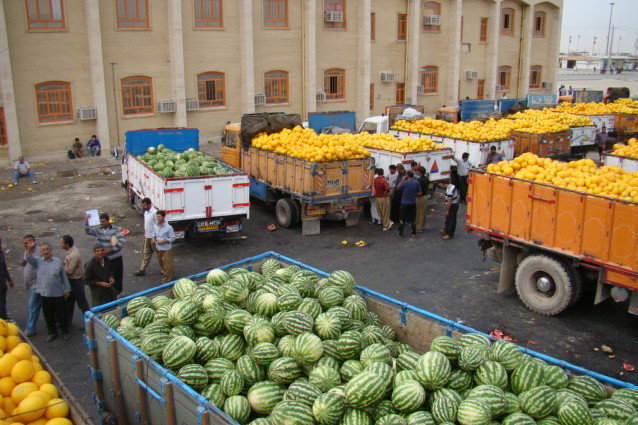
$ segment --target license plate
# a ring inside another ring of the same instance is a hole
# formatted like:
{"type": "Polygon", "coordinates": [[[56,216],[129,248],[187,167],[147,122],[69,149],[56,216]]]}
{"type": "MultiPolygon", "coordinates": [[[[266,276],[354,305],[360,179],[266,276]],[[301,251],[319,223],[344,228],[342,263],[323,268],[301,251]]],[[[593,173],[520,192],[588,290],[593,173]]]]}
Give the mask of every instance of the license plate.
{"type": "Polygon", "coordinates": [[[240,229],[240,225],[236,224],[235,225],[231,225],[226,227],[226,232],[230,233],[231,232],[238,232],[240,229]]]}
{"type": "Polygon", "coordinates": [[[201,232],[205,232],[214,231],[219,229],[219,225],[209,225],[207,226],[202,226],[198,227],[198,231],[201,232]]]}
{"type": "Polygon", "coordinates": [[[326,211],[323,209],[317,209],[315,210],[307,210],[307,215],[321,215],[325,214],[326,211]]]}
{"type": "Polygon", "coordinates": [[[174,234],[176,239],[183,239],[185,236],[185,231],[175,231],[174,234]]]}

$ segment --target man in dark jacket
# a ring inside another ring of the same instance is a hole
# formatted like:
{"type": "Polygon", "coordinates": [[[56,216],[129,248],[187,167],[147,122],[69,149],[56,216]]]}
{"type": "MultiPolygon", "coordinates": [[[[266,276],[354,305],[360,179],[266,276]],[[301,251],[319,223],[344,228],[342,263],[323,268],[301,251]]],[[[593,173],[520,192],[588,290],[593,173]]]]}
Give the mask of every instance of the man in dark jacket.
{"type": "Polygon", "coordinates": [[[7,267],[4,252],[2,248],[2,240],[0,237],[0,318],[4,319],[8,319],[6,307],[6,301],[7,289],[8,287],[13,288],[14,284],[7,267]]]}
{"type": "Polygon", "coordinates": [[[93,307],[108,303],[116,299],[116,293],[113,287],[115,281],[111,267],[111,262],[105,254],[104,249],[99,243],[94,246],[93,250],[94,256],[86,264],[84,278],[86,284],[90,287],[92,301],[93,307]]]}

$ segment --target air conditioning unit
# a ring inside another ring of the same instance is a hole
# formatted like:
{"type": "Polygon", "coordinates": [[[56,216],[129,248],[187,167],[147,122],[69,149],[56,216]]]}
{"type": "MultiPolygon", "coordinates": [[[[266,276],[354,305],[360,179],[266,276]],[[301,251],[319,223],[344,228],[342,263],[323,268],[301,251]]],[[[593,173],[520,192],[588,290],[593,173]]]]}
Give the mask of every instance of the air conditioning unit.
{"type": "Polygon", "coordinates": [[[478,78],[478,71],[466,70],[466,79],[474,79],[478,78]]]}
{"type": "Polygon", "coordinates": [[[440,25],[440,15],[425,15],[427,16],[423,16],[423,25],[440,25]]]}
{"type": "Polygon", "coordinates": [[[79,107],[77,110],[77,116],[79,120],[93,120],[97,119],[97,111],[95,107],[79,107]]]}
{"type": "Polygon", "coordinates": [[[553,86],[551,82],[542,82],[542,88],[545,89],[552,89],[553,86]]]}
{"type": "Polygon", "coordinates": [[[159,113],[174,113],[176,110],[176,105],[175,101],[170,100],[168,101],[158,101],[157,104],[157,108],[159,113]]]}
{"type": "Polygon", "coordinates": [[[343,12],[341,11],[325,11],[324,14],[324,22],[329,22],[327,23],[336,22],[343,22],[343,12]]]}
{"type": "Polygon", "coordinates": [[[425,92],[425,86],[423,85],[417,85],[417,93],[420,94],[424,94],[425,92]]]}
{"type": "Polygon", "coordinates": [[[199,100],[197,99],[186,99],[186,110],[189,111],[197,111],[199,108],[199,100]]]}
{"type": "Polygon", "coordinates": [[[319,102],[324,102],[326,99],[326,93],[324,92],[317,92],[316,95],[316,101],[319,102]]]}
{"type": "Polygon", "coordinates": [[[381,82],[386,82],[390,83],[391,82],[395,82],[395,74],[391,72],[387,71],[383,72],[381,72],[380,77],[381,82]]]}
{"type": "Polygon", "coordinates": [[[256,94],[254,97],[254,101],[256,106],[263,105],[267,104],[266,103],[266,95],[264,94],[256,94]]]}

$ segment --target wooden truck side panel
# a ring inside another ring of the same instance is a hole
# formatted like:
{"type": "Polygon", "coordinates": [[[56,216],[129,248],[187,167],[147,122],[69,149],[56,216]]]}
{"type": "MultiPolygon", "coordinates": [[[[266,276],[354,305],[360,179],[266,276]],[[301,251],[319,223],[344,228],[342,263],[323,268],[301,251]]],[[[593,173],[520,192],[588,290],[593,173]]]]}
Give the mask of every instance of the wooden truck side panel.
{"type": "Polygon", "coordinates": [[[515,143],[515,155],[517,156],[527,152],[531,152],[542,157],[547,157],[569,152],[571,148],[570,133],[569,131],[541,134],[532,133],[520,131],[512,131],[512,137],[515,143]]]}
{"type": "Polygon", "coordinates": [[[579,192],[524,180],[477,171],[471,174],[470,197],[468,203],[467,224],[469,228],[512,239],[528,245],[570,256],[597,266],[603,266],[606,271],[605,281],[626,286],[638,290],[638,204],[579,192]]]}
{"type": "Polygon", "coordinates": [[[638,113],[626,114],[628,113],[618,113],[614,115],[614,123],[616,131],[638,132],[638,113]]]}

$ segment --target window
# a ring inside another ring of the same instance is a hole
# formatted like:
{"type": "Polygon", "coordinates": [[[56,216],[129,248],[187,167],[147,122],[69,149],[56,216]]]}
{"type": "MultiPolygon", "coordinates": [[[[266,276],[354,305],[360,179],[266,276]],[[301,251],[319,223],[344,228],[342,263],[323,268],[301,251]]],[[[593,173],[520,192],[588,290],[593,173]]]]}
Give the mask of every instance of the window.
{"type": "Polygon", "coordinates": [[[0,146],[5,146],[8,144],[6,130],[6,126],[4,114],[4,107],[0,107],[0,146]]]}
{"type": "Polygon", "coordinates": [[[400,104],[405,104],[405,83],[396,83],[395,102],[395,104],[399,105],[400,104]]]}
{"type": "Polygon", "coordinates": [[[326,100],[334,100],[345,99],[345,70],[336,68],[329,69],[324,72],[324,91],[326,94],[326,100]]]}
{"type": "Polygon", "coordinates": [[[195,28],[223,28],[223,0],[194,0],[194,5],[195,9],[194,13],[195,19],[195,28]]]}
{"type": "Polygon", "coordinates": [[[288,83],[288,72],[284,71],[271,71],[265,73],[265,88],[266,104],[280,104],[289,102],[288,83]]]}
{"type": "Polygon", "coordinates": [[[150,77],[139,76],[124,78],[121,82],[122,98],[123,114],[127,115],[150,114],[154,113],[154,107],[152,81],[150,77]]]}
{"type": "Polygon", "coordinates": [[[425,2],[423,8],[423,30],[425,31],[436,32],[441,31],[440,19],[441,11],[441,7],[440,3],[436,2],[425,2]]]}
{"type": "Polygon", "coordinates": [[[376,26],[376,13],[371,13],[371,40],[373,41],[375,40],[376,26]]]}
{"type": "Polygon", "coordinates": [[[498,84],[501,89],[497,88],[497,91],[510,91],[511,73],[511,66],[500,66],[498,69],[498,84]]]}
{"type": "Polygon", "coordinates": [[[369,108],[371,111],[374,110],[375,91],[375,86],[373,82],[371,85],[370,83],[370,103],[369,108]]]}
{"type": "Polygon", "coordinates": [[[400,13],[399,15],[398,13],[397,28],[397,40],[403,41],[407,39],[407,14],[400,13]]]}
{"type": "Polygon", "coordinates": [[[501,15],[501,34],[513,35],[514,31],[514,17],[515,13],[514,9],[510,8],[503,8],[501,15]]]}
{"type": "Polygon", "coordinates": [[[148,0],[116,0],[117,18],[117,24],[118,28],[133,29],[149,29],[149,13],[148,0]]]}
{"type": "Polygon", "coordinates": [[[485,79],[480,79],[478,80],[477,93],[477,99],[484,99],[485,95],[485,79]]]}
{"type": "Polygon", "coordinates": [[[337,28],[346,29],[346,0],[324,0],[324,28],[337,28]]]}
{"type": "Polygon", "coordinates": [[[197,75],[197,79],[198,97],[200,108],[220,107],[225,106],[225,74],[218,72],[208,72],[197,75]]]}
{"type": "Polygon", "coordinates": [[[39,123],[46,123],[72,121],[74,118],[70,83],[57,81],[39,83],[35,87],[38,118],[39,123]]]}
{"type": "Polygon", "coordinates": [[[66,29],[62,0],[26,0],[28,27],[30,30],[55,29],[66,29]]]}
{"type": "Polygon", "coordinates": [[[531,67],[529,88],[532,89],[540,89],[542,86],[542,66],[540,66],[536,65],[531,67]]]}
{"type": "Polygon", "coordinates": [[[421,84],[423,87],[423,93],[432,94],[436,94],[438,91],[438,67],[434,66],[427,66],[422,68],[421,73],[421,84]]]}
{"type": "Polygon", "coordinates": [[[488,26],[489,18],[483,17],[480,21],[480,37],[479,41],[482,42],[487,42],[488,36],[488,26]]]}
{"type": "Polygon", "coordinates": [[[546,13],[542,11],[538,11],[534,13],[534,26],[533,35],[539,37],[545,37],[546,13]]]}
{"type": "Polygon", "coordinates": [[[270,28],[288,28],[288,0],[263,0],[264,26],[270,28]]]}

